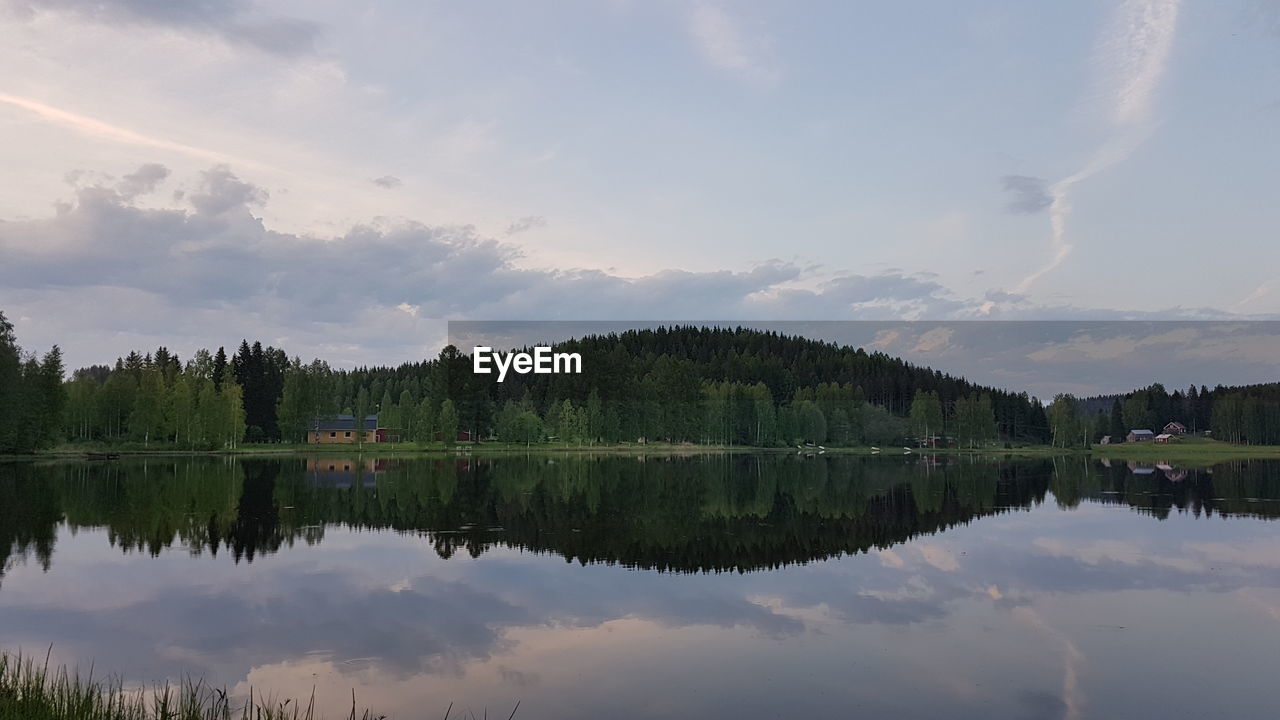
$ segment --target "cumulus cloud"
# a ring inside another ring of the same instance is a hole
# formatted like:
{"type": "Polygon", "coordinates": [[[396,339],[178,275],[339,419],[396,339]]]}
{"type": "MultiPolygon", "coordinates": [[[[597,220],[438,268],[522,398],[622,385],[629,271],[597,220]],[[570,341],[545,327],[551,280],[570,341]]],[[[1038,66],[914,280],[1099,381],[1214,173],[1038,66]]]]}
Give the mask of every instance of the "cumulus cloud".
{"type": "MultiPolygon", "coordinates": [[[[818,282],[807,267],[773,260],[746,269],[697,272],[671,269],[635,277],[594,269],[530,269],[515,246],[480,234],[472,225],[434,226],[411,222],[356,225],[335,236],[274,231],[263,222],[259,207],[269,200],[267,192],[219,165],[205,171],[177,206],[143,208],[134,200],[170,176],[163,166],[147,164],[121,181],[82,185],[52,216],[0,222],[0,306],[17,325],[26,346],[64,345],[70,365],[93,363],[131,349],[162,344],[185,351],[243,336],[258,337],[305,356],[321,356],[339,364],[404,361],[432,354],[446,334],[439,319],[640,320],[932,319],[1080,317],[1116,318],[1120,313],[1037,306],[1011,296],[959,297],[932,277],[894,270],[875,275],[847,274],[818,282]]],[[[907,348],[938,348],[942,336],[913,337],[907,348]]]]}
{"type": "Polygon", "coordinates": [[[1002,188],[1012,196],[1006,206],[1007,212],[1015,214],[1036,214],[1047,210],[1053,202],[1052,196],[1048,190],[1046,181],[1037,177],[1018,175],[1006,175],[1001,180],[1002,188]]]}
{"type": "Polygon", "coordinates": [[[153,163],[143,165],[134,172],[127,175],[116,185],[116,189],[123,198],[130,199],[153,192],[159,184],[169,176],[169,170],[161,164],[153,163]]]}
{"type": "Polygon", "coordinates": [[[214,35],[232,43],[246,45],[268,53],[283,55],[295,55],[313,52],[320,28],[316,23],[295,18],[277,17],[256,17],[246,0],[200,0],[177,2],[150,0],[26,0],[21,6],[29,12],[55,12],[76,14],[96,22],[111,24],[132,24],[167,28],[188,33],[214,35]]]}
{"type": "Polygon", "coordinates": [[[217,166],[203,173],[200,190],[190,196],[190,201],[199,214],[211,216],[219,215],[235,208],[251,205],[262,205],[268,197],[267,191],[252,184],[242,181],[225,166],[217,166]]]}

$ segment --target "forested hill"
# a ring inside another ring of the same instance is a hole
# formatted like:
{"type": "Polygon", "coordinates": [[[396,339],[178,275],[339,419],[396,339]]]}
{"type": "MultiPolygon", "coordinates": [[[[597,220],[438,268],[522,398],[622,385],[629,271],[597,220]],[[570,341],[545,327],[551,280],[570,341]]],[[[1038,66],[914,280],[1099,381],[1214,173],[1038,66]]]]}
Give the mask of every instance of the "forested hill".
{"type": "MultiPolygon", "coordinates": [[[[512,400],[545,409],[555,400],[568,399],[579,406],[588,403],[594,389],[603,405],[628,408],[631,415],[643,415],[647,404],[670,418],[677,435],[695,441],[706,435],[705,417],[716,403],[727,405],[725,422],[730,426],[715,440],[757,445],[750,430],[752,413],[743,409],[765,393],[781,414],[789,407],[801,413],[810,401],[822,411],[829,440],[838,445],[845,441],[844,424],[852,423],[851,433],[889,443],[895,433],[873,432],[878,418],[868,417],[864,405],[899,419],[909,415],[918,392],[930,393],[943,413],[950,415],[964,397],[987,395],[1000,436],[1040,442],[1047,438],[1048,428],[1042,406],[1027,394],[979,386],[960,378],[881,353],[807,338],[745,328],[704,327],[688,325],[589,336],[556,344],[554,350],[582,354],[582,375],[508,375],[503,383],[486,383],[497,408],[512,400]]],[[[468,361],[445,356],[441,360],[452,376],[476,382],[468,361]]],[[[456,386],[452,395],[466,396],[456,386]]]]}
{"type": "Polygon", "coordinates": [[[243,442],[299,442],[316,418],[343,413],[376,414],[393,439],[421,441],[467,437],[529,443],[550,440],[575,443],[661,441],[764,446],[811,442],[838,445],[888,444],[923,435],[952,435],[969,445],[1000,439],[1045,442],[1051,436],[1044,407],[1026,394],[985,387],[877,352],[760,330],[678,326],[578,338],[558,344],[556,351],[581,353],[583,374],[508,374],[505,382],[473,373],[471,357],[450,345],[438,357],[393,367],[334,369],[320,359],[305,364],[282,349],[242,340],[234,352],[201,350],[185,361],[163,347],[148,352],[134,351],[112,363],[79,369],[60,387],[61,360],[56,348],[39,361],[20,349],[10,330],[3,335],[0,370],[15,377],[8,402],[26,411],[0,415],[14,424],[0,452],[24,451],[66,440],[172,444],[193,449],[227,447],[243,442]]]}

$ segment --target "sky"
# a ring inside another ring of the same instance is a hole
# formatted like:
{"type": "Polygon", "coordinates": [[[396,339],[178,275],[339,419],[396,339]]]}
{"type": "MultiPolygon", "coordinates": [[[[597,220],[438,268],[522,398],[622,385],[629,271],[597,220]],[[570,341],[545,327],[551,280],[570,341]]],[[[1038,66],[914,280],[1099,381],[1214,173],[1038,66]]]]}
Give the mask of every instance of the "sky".
{"type": "Polygon", "coordinates": [[[687,0],[509,3],[198,0],[0,0],[0,304],[24,347],[37,351],[59,343],[73,368],[164,344],[182,354],[252,338],[339,365],[401,362],[435,354],[450,319],[1025,320],[1280,319],[1280,202],[1280,7],[1269,0],[1021,2],[773,3],[687,0]]]}

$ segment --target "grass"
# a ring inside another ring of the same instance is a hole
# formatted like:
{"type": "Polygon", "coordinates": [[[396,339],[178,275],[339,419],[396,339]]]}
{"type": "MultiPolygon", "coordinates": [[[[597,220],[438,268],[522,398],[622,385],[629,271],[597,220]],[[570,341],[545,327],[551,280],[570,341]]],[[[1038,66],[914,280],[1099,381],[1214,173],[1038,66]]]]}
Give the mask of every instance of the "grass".
{"type": "Polygon", "coordinates": [[[1175,462],[1186,465],[1207,465],[1230,460],[1265,459],[1280,459],[1280,446],[1250,445],[1240,445],[1197,437],[1188,437],[1166,444],[1156,444],[1152,442],[1095,445],[1089,452],[1095,457],[1122,460],[1175,462]]]}
{"type": "MultiPolygon", "coordinates": [[[[48,658],[41,664],[19,654],[0,652],[0,720],[321,720],[314,710],[314,696],[305,705],[292,699],[281,702],[251,695],[247,701],[236,701],[223,690],[213,688],[199,681],[187,681],[177,687],[166,684],[147,689],[127,689],[119,679],[93,680],[92,671],[86,680],[62,667],[52,670],[48,665],[48,658]]],[[[358,715],[353,694],[352,708],[345,720],[377,720],[385,716],[373,716],[367,709],[358,715]]]]}

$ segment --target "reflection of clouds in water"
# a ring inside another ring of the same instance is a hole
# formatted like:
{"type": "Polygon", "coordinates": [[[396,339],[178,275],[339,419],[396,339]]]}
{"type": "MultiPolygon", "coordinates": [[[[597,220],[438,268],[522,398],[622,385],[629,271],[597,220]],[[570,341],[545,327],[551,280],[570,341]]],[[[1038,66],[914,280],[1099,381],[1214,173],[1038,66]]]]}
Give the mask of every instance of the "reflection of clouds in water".
{"type": "Polygon", "coordinates": [[[1079,670],[1083,666],[1085,658],[1071,638],[1064,633],[1050,626],[1037,611],[1029,607],[1019,607],[1013,611],[1015,616],[1033,625],[1048,635],[1062,647],[1063,659],[1062,702],[1065,710],[1063,717],[1070,719],[1080,718],[1085,698],[1079,684],[1079,670]]]}
{"type": "Polygon", "coordinates": [[[1243,589],[1239,591],[1239,595],[1247,601],[1260,609],[1268,616],[1276,621],[1280,622],[1280,604],[1270,602],[1261,596],[1259,592],[1255,589],[1243,589]]]}
{"type": "MultiPolygon", "coordinates": [[[[895,660],[908,670],[934,672],[950,650],[926,662],[918,655],[946,639],[957,648],[974,641],[961,626],[988,627],[999,660],[961,675],[970,685],[1017,663],[997,653],[1038,644],[1009,631],[1022,623],[1062,646],[1061,692],[1056,652],[1050,680],[1031,668],[1021,687],[1053,689],[1003,698],[1041,716],[1079,716],[1083,707],[1080,648],[1055,628],[1073,627],[1060,602],[1046,604],[1047,594],[1069,603],[1086,594],[1109,603],[1109,593],[1133,588],[1195,593],[1241,591],[1241,597],[1280,621],[1263,588],[1280,588],[1280,544],[1265,521],[1177,518],[1160,522],[1088,503],[1079,511],[1059,512],[1049,503],[1038,510],[989,518],[887,549],[772,572],[708,575],[659,574],[603,565],[582,566],[500,547],[478,560],[436,558],[422,538],[391,533],[358,533],[332,528],[321,547],[288,549],[248,566],[168,555],[160,558],[112,555],[117,583],[146,579],[143,589],[99,612],[86,612],[84,604],[40,604],[30,590],[0,594],[0,628],[20,628],[84,659],[110,653],[112,668],[144,682],[180,671],[209,672],[213,680],[307,695],[312,685],[357,691],[392,708],[427,707],[444,697],[494,707],[510,699],[540,697],[540,708],[554,706],[563,689],[633,671],[692,672],[695,656],[708,658],[722,675],[740,674],[751,653],[768,655],[823,642],[846,645],[837,656],[865,658],[867,637],[894,648],[895,660]],[[488,696],[460,699],[456,687],[488,696]]],[[[72,550],[46,579],[61,584],[80,575],[83,560],[72,550]]],[[[1163,604],[1167,612],[1180,611],[1175,600],[1163,604]]],[[[1093,704],[1102,703],[1090,682],[1093,704]]]]}
{"type": "Polygon", "coordinates": [[[901,557],[891,550],[886,549],[877,551],[877,555],[882,565],[886,567],[895,568],[900,568],[904,567],[904,561],[901,557]]]}
{"type": "MultiPolygon", "coordinates": [[[[96,658],[109,651],[112,665],[134,677],[160,679],[179,671],[230,682],[247,677],[248,667],[260,668],[298,657],[325,664],[326,672],[350,677],[373,671],[381,677],[436,673],[456,676],[471,664],[509,649],[508,630],[517,627],[594,627],[624,616],[645,618],[667,627],[711,626],[727,629],[744,626],[765,637],[783,637],[804,631],[804,622],[753,601],[744,595],[742,578],[656,578],[649,574],[601,566],[583,568],[543,557],[496,554],[484,562],[470,565],[421,556],[422,539],[407,536],[330,531],[334,551],[324,572],[317,571],[315,548],[282,553],[256,564],[232,568],[241,582],[206,583],[190,575],[198,566],[175,554],[163,559],[113,554],[116,582],[132,587],[127,577],[146,579],[142,593],[121,593],[111,607],[91,611],[82,604],[43,603],[34,595],[0,607],[0,626],[23,631],[0,633],[0,642],[34,640],[73,652],[69,657],[96,658]],[[366,538],[371,547],[361,550],[358,538],[366,538]]],[[[55,577],[81,580],[74,555],[66,554],[55,577]]],[[[536,675],[517,678],[512,667],[505,682],[532,682],[536,675]]]]}
{"type": "Polygon", "coordinates": [[[953,572],[959,570],[960,566],[956,557],[948,548],[937,544],[919,544],[918,549],[925,561],[933,567],[946,572],[953,572]]]}

